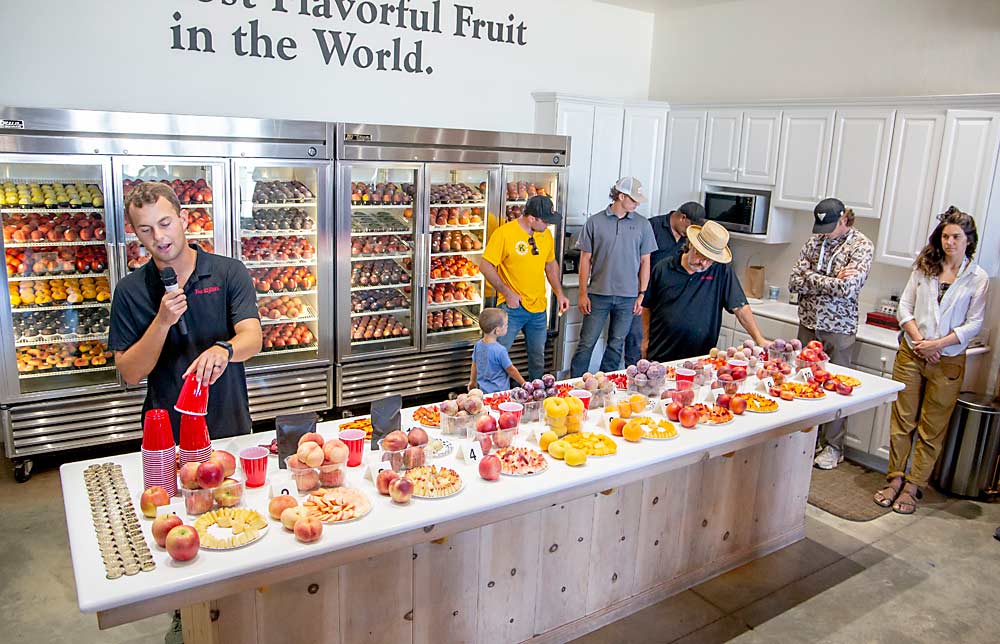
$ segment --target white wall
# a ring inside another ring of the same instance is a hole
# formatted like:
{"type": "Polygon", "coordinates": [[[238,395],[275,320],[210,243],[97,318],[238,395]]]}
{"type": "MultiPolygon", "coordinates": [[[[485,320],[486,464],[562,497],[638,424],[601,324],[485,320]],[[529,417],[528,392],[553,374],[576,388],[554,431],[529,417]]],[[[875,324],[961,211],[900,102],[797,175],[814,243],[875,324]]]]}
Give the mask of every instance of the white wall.
{"type": "Polygon", "coordinates": [[[887,96],[981,93],[1000,91],[1000,3],[996,0],[840,0],[832,2],[793,0],[664,0],[657,11],[650,98],[674,102],[768,98],[887,96]]]}
{"type": "MultiPolygon", "coordinates": [[[[277,0],[245,0],[256,8],[223,5],[221,0],[181,0],[146,2],[131,0],[60,0],[45,10],[25,10],[26,0],[0,0],[6,15],[17,16],[3,35],[4,65],[17,72],[0,93],[0,104],[28,107],[56,107],[197,114],[354,121],[532,132],[534,106],[531,91],[548,91],[645,99],[648,93],[653,23],[652,14],[585,0],[461,0],[456,3],[474,7],[476,17],[505,21],[510,14],[527,25],[525,47],[456,37],[457,11],[453,0],[440,1],[442,34],[426,34],[379,25],[363,25],[354,16],[347,21],[296,15],[300,0],[283,0],[289,14],[271,11],[277,0]],[[392,38],[401,37],[405,54],[416,40],[422,40],[424,64],[433,67],[432,75],[368,69],[324,63],[313,29],[357,31],[357,42],[377,48],[392,46],[392,38]],[[296,60],[287,61],[235,56],[232,31],[256,18],[261,31],[275,37],[290,36],[297,41],[296,60]],[[171,50],[173,25],[208,27],[213,33],[214,54],[171,50]],[[631,24],[628,46],[607,46],[614,24],[631,24]]],[[[416,9],[430,9],[432,0],[408,0],[416,9]]]]}

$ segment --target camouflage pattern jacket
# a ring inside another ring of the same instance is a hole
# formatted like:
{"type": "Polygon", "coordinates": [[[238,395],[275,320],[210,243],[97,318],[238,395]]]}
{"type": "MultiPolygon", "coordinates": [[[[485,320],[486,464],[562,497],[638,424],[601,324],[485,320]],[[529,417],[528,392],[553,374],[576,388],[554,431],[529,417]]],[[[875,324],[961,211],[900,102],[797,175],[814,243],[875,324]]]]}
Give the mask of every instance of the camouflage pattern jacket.
{"type": "Polygon", "coordinates": [[[813,235],[804,245],[789,280],[789,291],[799,294],[798,314],[800,324],[812,330],[854,335],[857,331],[858,319],[858,298],[870,271],[874,249],[872,242],[861,232],[853,228],[840,238],[828,239],[821,235],[813,235]],[[837,278],[838,272],[849,266],[856,269],[859,274],[847,280],[837,278]]]}

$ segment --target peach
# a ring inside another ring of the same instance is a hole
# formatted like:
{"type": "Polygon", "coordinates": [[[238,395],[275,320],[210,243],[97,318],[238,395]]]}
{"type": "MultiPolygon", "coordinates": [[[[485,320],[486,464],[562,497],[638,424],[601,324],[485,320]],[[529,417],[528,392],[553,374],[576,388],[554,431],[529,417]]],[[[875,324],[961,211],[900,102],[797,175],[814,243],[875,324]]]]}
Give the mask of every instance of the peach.
{"type": "Polygon", "coordinates": [[[409,444],[407,435],[401,431],[397,430],[392,432],[382,439],[382,449],[388,451],[397,451],[405,449],[409,444]]]}
{"type": "Polygon", "coordinates": [[[408,447],[403,454],[403,466],[408,469],[416,468],[424,464],[425,460],[425,456],[423,447],[408,447]]]}
{"type": "Polygon", "coordinates": [[[275,520],[280,520],[282,514],[285,509],[297,507],[298,503],[296,499],[289,495],[279,495],[274,497],[269,501],[268,510],[270,517],[275,520]]]}
{"type": "Polygon", "coordinates": [[[346,470],[342,464],[327,465],[320,466],[319,471],[319,482],[322,487],[338,487],[344,484],[346,476],[346,470]]]}
{"type": "Polygon", "coordinates": [[[282,511],[280,518],[281,522],[285,529],[292,531],[297,521],[308,517],[307,511],[304,507],[298,506],[290,507],[282,511]]]}
{"type": "Polygon", "coordinates": [[[197,473],[200,462],[187,462],[180,469],[179,475],[181,484],[183,488],[194,490],[195,489],[199,489],[200,486],[197,479],[197,473]]]}
{"type": "Polygon", "coordinates": [[[292,475],[295,480],[297,491],[301,494],[312,491],[319,486],[319,473],[312,467],[293,471],[292,475]]]}
{"type": "Polygon", "coordinates": [[[323,463],[325,457],[322,448],[316,442],[310,441],[305,441],[298,446],[297,454],[298,460],[307,467],[317,467],[323,463]]]}
{"type": "Polygon", "coordinates": [[[216,450],[211,453],[210,460],[217,462],[223,469],[223,474],[225,478],[233,476],[236,470],[236,460],[234,455],[224,450],[216,450]]]}
{"type": "Polygon", "coordinates": [[[335,438],[328,441],[323,445],[324,461],[325,464],[341,464],[347,461],[349,451],[347,445],[339,439],[335,438]]]}
{"type": "Polygon", "coordinates": [[[404,477],[400,477],[393,480],[389,485],[389,494],[393,502],[400,504],[406,504],[411,500],[414,487],[412,481],[404,477]]]}
{"type": "Polygon", "coordinates": [[[427,432],[423,429],[418,427],[410,428],[408,435],[408,441],[411,446],[424,446],[429,440],[427,432]]]}
{"type": "Polygon", "coordinates": [[[297,455],[290,455],[287,460],[287,466],[292,469],[300,469],[304,467],[304,466],[298,459],[297,455]]]}
{"type": "Polygon", "coordinates": [[[311,543],[319,540],[322,535],[323,525],[319,519],[314,517],[305,517],[296,521],[293,527],[293,531],[296,539],[302,543],[311,543]]]}
{"type": "Polygon", "coordinates": [[[324,438],[319,433],[315,432],[309,432],[302,435],[299,440],[298,445],[301,446],[305,442],[310,441],[315,442],[318,446],[322,447],[324,444],[324,438]]]}

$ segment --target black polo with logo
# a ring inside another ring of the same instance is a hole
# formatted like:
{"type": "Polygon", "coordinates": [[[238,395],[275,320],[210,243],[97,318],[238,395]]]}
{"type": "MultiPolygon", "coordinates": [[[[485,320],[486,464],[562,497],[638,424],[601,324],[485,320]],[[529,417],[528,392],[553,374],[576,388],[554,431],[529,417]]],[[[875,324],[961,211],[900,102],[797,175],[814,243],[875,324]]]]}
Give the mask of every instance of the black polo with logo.
{"type": "Polygon", "coordinates": [[[654,267],[643,306],[650,310],[650,326],[647,356],[650,360],[671,361],[707,354],[716,343],[720,332],[723,307],[730,312],[748,304],[744,292],[730,264],[713,263],[705,272],[689,274],[681,264],[681,254],[676,254],[663,260],[654,267]]]}
{"type": "MultiPolygon", "coordinates": [[[[197,252],[195,269],[184,287],[188,308],[184,316],[188,330],[188,336],[182,335],[175,324],[169,331],[158,361],[148,377],[143,413],[148,409],[163,408],[170,412],[175,440],[179,440],[180,414],[173,409],[182,386],[182,375],[194,360],[217,341],[229,341],[235,336],[235,325],[242,320],[258,317],[255,289],[247,269],[237,260],[206,252],[192,244],[197,252]]],[[[126,351],[142,337],[157,314],[165,289],[155,263],[151,261],[123,279],[116,287],[112,303],[109,345],[111,351],[126,351]]],[[[212,439],[251,433],[251,424],[244,364],[233,362],[210,388],[206,422],[212,439]]]]}

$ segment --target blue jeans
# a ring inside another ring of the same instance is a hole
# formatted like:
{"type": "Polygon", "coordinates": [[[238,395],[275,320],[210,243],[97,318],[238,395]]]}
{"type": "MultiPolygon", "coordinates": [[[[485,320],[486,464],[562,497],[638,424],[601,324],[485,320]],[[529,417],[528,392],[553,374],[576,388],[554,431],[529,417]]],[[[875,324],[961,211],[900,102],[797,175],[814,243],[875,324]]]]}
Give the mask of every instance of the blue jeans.
{"type": "Polygon", "coordinates": [[[527,352],[528,366],[527,380],[540,379],[544,373],[545,350],[545,344],[547,337],[547,323],[545,311],[535,313],[527,311],[522,307],[513,309],[504,303],[498,307],[506,312],[508,317],[508,330],[505,336],[497,340],[509,351],[520,331],[524,331],[527,352]]]}
{"type": "Polygon", "coordinates": [[[641,358],[641,345],[643,336],[642,329],[642,315],[634,316],[630,329],[625,341],[624,356],[626,366],[636,364],[641,358]]]}
{"type": "Polygon", "coordinates": [[[579,342],[571,363],[571,377],[577,378],[587,372],[594,347],[603,330],[605,323],[610,319],[607,344],[599,369],[606,372],[616,371],[622,368],[623,350],[625,339],[633,323],[633,309],[636,298],[632,297],[597,295],[590,295],[591,313],[583,318],[579,342]]]}

